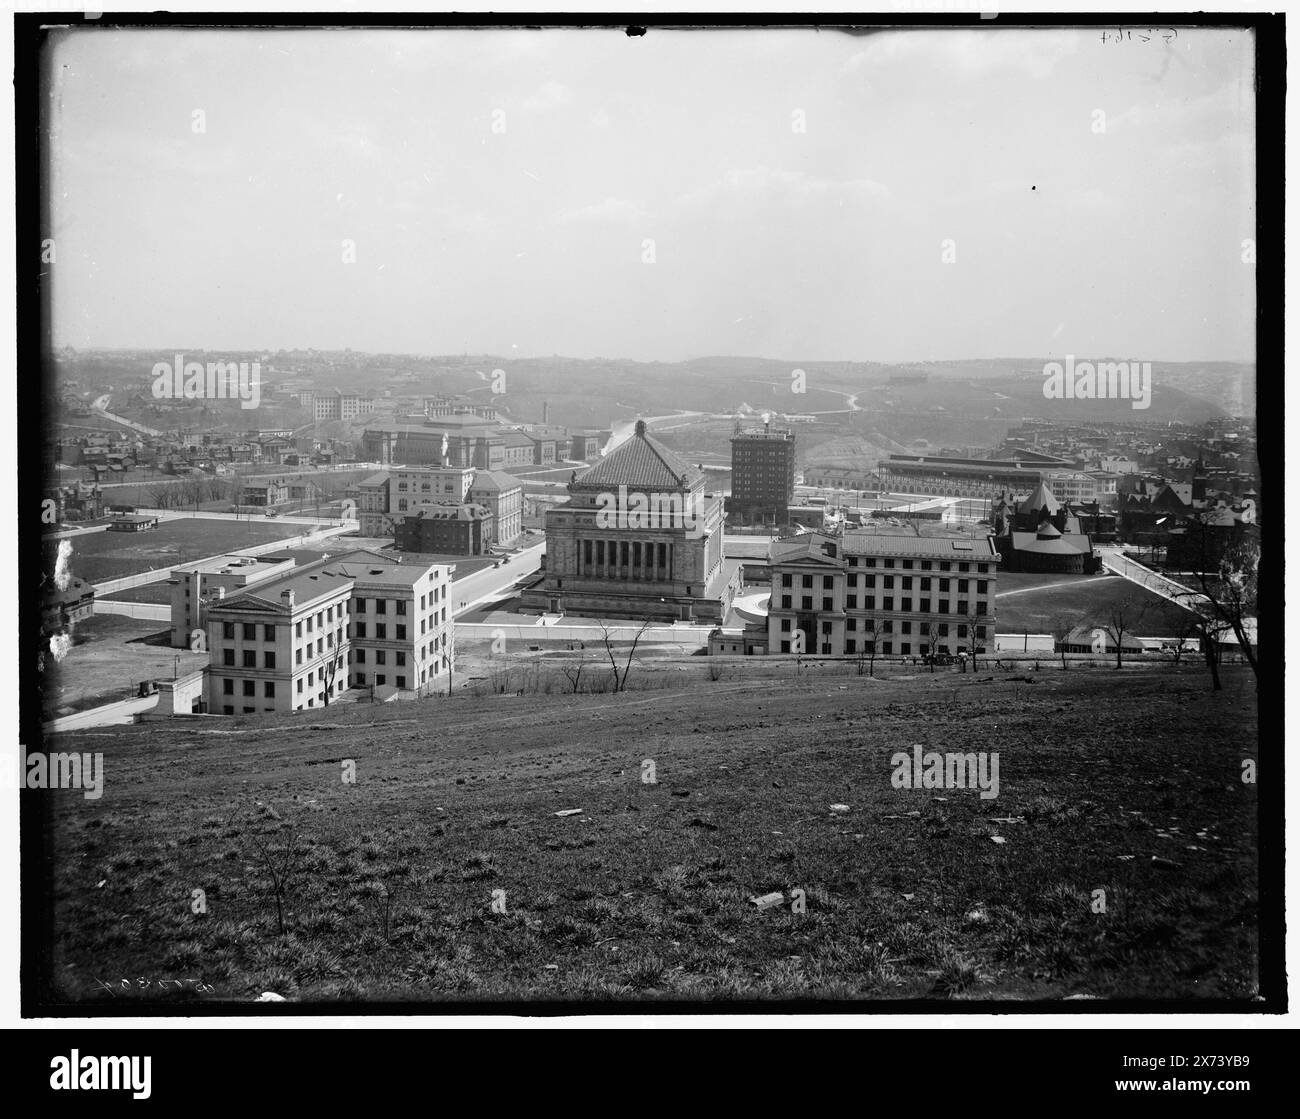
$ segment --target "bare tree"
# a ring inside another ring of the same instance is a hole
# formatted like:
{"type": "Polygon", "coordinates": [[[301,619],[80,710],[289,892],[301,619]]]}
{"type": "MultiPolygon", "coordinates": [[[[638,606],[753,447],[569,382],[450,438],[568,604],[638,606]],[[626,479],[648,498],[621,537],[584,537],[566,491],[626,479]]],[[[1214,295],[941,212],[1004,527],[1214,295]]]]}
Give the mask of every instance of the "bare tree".
{"type": "Polygon", "coordinates": [[[977,605],[973,602],[968,603],[964,612],[957,615],[968,628],[968,638],[970,651],[972,671],[978,673],[978,662],[979,640],[976,633],[979,627],[987,624],[989,619],[987,615],[977,613],[977,605]]]}
{"type": "Polygon", "coordinates": [[[921,635],[923,639],[921,643],[932,674],[935,672],[935,658],[938,648],[938,623],[928,622],[921,622],[921,635]]]}
{"type": "Polygon", "coordinates": [[[301,852],[296,847],[296,826],[290,825],[285,845],[278,853],[268,846],[256,832],[250,832],[249,837],[256,849],[257,855],[271,878],[273,896],[275,900],[279,935],[283,936],[286,932],[284,905],[285,899],[292,886],[301,852]]]}
{"type": "Polygon", "coordinates": [[[1122,670],[1123,656],[1123,639],[1126,635],[1131,636],[1134,630],[1147,612],[1148,604],[1127,597],[1109,606],[1105,619],[1099,626],[1102,633],[1115,643],[1117,661],[1116,668],[1122,670]]]}
{"type": "Polygon", "coordinates": [[[611,635],[608,628],[604,622],[600,622],[604,647],[612,667],[615,693],[625,691],[632,660],[639,642],[651,623],[648,618],[638,630],[633,639],[623,668],[620,670],[614,653],[611,635]]]}
{"type": "Polygon", "coordinates": [[[582,675],[587,664],[585,656],[580,656],[577,662],[567,662],[562,665],[562,671],[569,684],[571,694],[578,694],[580,688],[582,675]]]}
{"type": "Polygon", "coordinates": [[[1245,658],[1258,679],[1257,653],[1251,642],[1251,627],[1258,610],[1259,543],[1255,537],[1246,537],[1234,541],[1219,549],[1214,548],[1206,523],[1199,522],[1199,546],[1193,569],[1201,593],[1209,609],[1209,614],[1220,627],[1220,635],[1224,636],[1229,629],[1235,636],[1245,658]]]}
{"type": "Polygon", "coordinates": [[[1055,616],[1051,623],[1050,631],[1060,652],[1062,669],[1067,671],[1068,667],[1066,659],[1066,646],[1068,639],[1082,623],[1082,619],[1074,615],[1063,615],[1055,616]]]}
{"type": "Polygon", "coordinates": [[[338,656],[331,656],[330,660],[320,668],[320,674],[325,686],[323,696],[323,705],[328,708],[335,678],[342,659],[338,656]]]}

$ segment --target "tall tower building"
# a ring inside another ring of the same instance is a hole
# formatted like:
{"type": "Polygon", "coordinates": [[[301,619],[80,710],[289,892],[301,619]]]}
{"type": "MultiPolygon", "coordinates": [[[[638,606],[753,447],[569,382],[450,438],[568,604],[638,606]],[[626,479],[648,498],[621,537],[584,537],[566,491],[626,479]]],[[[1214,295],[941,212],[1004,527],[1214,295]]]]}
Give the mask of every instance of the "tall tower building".
{"type": "Polygon", "coordinates": [[[730,510],[742,523],[788,524],[788,510],[793,501],[795,468],[795,433],[788,429],[773,429],[769,422],[760,427],[743,427],[738,424],[732,438],[732,473],[730,510]]]}

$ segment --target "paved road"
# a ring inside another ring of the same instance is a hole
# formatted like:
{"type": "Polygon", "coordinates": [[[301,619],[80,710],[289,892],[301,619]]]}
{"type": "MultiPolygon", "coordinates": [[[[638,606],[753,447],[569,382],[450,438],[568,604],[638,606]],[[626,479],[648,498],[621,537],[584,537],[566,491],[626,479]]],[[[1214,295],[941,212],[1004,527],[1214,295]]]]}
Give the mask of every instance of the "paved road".
{"type": "Polygon", "coordinates": [[[102,726],[133,723],[135,714],[152,709],[157,705],[160,696],[156,695],[120,701],[57,718],[44,724],[43,730],[47,733],[64,732],[102,726]]]}
{"type": "Polygon", "coordinates": [[[456,616],[503,597],[514,582],[523,576],[536,572],[540,566],[545,546],[544,538],[524,538],[537,540],[517,554],[509,556],[509,563],[497,568],[488,566],[453,583],[452,589],[455,600],[452,615],[456,616]]]}

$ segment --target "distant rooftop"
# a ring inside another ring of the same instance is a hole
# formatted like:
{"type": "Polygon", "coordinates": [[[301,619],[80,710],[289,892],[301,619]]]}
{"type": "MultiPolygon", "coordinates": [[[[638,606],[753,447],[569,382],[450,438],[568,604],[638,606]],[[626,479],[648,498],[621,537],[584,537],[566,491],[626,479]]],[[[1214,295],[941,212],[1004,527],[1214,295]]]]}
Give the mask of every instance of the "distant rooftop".
{"type": "Polygon", "coordinates": [[[983,560],[996,556],[996,552],[988,536],[972,538],[930,538],[907,535],[890,535],[864,532],[845,534],[842,539],[844,555],[874,555],[968,560],[973,558],[983,560]]]}

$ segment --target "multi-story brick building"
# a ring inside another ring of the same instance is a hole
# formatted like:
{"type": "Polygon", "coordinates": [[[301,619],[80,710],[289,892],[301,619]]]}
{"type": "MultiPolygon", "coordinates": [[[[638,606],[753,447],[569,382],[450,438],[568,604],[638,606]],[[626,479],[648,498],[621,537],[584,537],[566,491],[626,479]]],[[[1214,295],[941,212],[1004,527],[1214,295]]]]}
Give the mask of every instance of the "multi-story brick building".
{"type": "Polygon", "coordinates": [[[760,428],[737,428],[731,440],[732,456],[731,496],[728,504],[729,510],[743,523],[783,524],[788,522],[788,509],[793,500],[795,472],[795,433],[787,429],[772,430],[770,423],[760,428]]]}
{"type": "Polygon", "coordinates": [[[505,439],[500,430],[476,417],[457,416],[426,420],[423,424],[390,424],[367,427],[362,437],[367,459],[384,464],[404,464],[410,466],[453,466],[478,469],[500,469],[505,463],[505,439]]]}
{"type": "Polygon", "coordinates": [[[352,579],[349,683],[357,687],[391,687],[401,691],[436,691],[445,686],[454,658],[454,617],[447,607],[455,565],[427,565],[384,562],[371,553],[359,552],[339,556],[330,561],[329,569],[352,579]]]}
{"type": "Polygon", "coordinates": [[[168,581],[171,588],[171,646],[177,648],[193,648],[195,631],[202,632],[206,640],[207,624],[207,606],[221,596],[231,597],[264,580],[289,573],[295,566],[294,559],[269,556],[247,556],[230,554],[212,557],[174,568],[168,581]]]}
{"type": "Polygon", "coordinates": [[[207,687],[208,710],[219,715],[293,711],[319,706],[342,695],[351,685],[413,691],[438,690],[454,662],[454,617],[447,607],[454,565],[404,564],[380,553],[360,549],[302,567],[229,596],[221,586],[207,608],[207,635],[210,658],[207,687]]]}
{"type": "Polygon", "coordinates": [[[493,536],[495,544],[505,547],[512,546],[518,539],[522,531],[523,486],[517,479],[502,471],[476,471],[468,492],[468,500],[487,509],[493,520],[493,536]]]}
{"type": "Polygon", "coordinates": [[[219,715],[293,711],[325,705],[348,689],[348,603],[354,580],[318,564],[266,581],[229,598],[221,586],[207,608],[207,636],[210,661],[207,685],[208,711],[219,715]]]}
{"type": "Polygon", "coordinates": [[[998,556],[991,539],[922,538],[871,533],[850,533],[838,538],[815,534],[773,543],[770,558],[772,593],[768,616],[768,651],[774,653],[803,652],[816,655],[853,655],[874,648],[879,654],[917,656],[931,651],[953,653],[992,648],[995,634],[995,603],[998,556]]]}
{"type": "Polygon", "coordinates": [[[397,548],[404,551],[432,554],[465,555],[487,555],[493,542],[491,516],[482,506],[471,504],[429,504],[413,514],[400,518],[395,527],[394,537],[397,548]]]}

